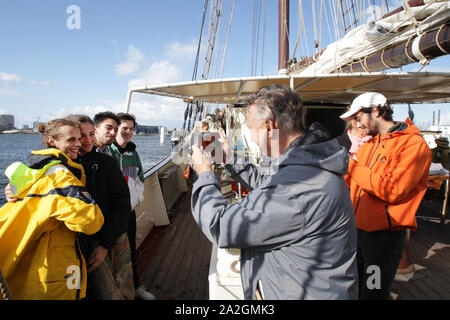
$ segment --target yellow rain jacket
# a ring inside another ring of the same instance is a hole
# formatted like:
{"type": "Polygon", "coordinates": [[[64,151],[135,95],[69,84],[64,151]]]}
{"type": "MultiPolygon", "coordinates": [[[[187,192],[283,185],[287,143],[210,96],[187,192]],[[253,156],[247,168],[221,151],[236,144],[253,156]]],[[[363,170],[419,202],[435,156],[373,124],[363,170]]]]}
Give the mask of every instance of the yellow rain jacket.
{"type": "Polygon", "coordinates": [[[77,243],[76,232],[93,234],[100,230],[104,220],[101,210],[85,189],[85,174],[82,166],[74,162],[64,153],[52,148],[34,151],[25,163],[13,163],[5,172],[10,179],[11,191],[17,197],[17,201],[8,203],[0,208],[0,268],[3,272],[11,292],[13,299],[57,299],[70,300],[83,298],[86,294],[87,273],[85,261],[77,243]]]}

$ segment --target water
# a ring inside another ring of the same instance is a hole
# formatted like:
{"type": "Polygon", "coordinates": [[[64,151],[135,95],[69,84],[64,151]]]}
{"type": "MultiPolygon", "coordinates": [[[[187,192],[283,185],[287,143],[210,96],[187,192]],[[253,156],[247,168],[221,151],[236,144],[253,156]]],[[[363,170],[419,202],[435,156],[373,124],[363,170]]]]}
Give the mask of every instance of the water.
{"type": "MultiPolygon", "coordinates": [[[[41,143],[41,135],[35,134],[0,134],[0,207],[6,202],[4,192],[4,187],[8,184],[8,180],[4,173],[5,169],[13,162],[25,160],[31,150],[36,149],[41,143]]],[[[136,144],[137,148],[144,170],[145,171],[153,166],[170,153],[171,149],[171,144],[170,137],[167,137],[164,144],[160,146],[160,138],[157,134],[153,136],[135,136],[132,141],[136,144]]]]}

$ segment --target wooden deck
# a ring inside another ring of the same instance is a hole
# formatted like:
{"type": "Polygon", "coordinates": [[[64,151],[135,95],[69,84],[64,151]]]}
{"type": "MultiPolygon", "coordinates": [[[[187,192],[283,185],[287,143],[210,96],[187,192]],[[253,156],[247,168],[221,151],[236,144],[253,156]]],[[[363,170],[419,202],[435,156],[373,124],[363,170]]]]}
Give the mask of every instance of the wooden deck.
{"type": "Polygon", "coordinates": [[[137,270],[142,284],[159,299],[164,300],[208,300],[209,296],[208,280],[209,268],[212,246],[210,241],[205,237],[192,216],[190,208],[190,194],[186,193],[182,195],[174,206],[176,210],[170,215],[171,225],[164,227],[154,227],[137,251],[137,270]]]}
{"type": "MultiPolygon", "coordinates": [[[[167,300],[208,300],[208,278],[211,249],[211,244],[203,234],[196,224],[191,214],[190,207],[190,194],[183,194],[175,205],[177,209],[171,216],[171,224],[166,227],[155,227],[138,250],[138,271],[141,281],[158,299],[167,300]]],[[[395,281],[392,292],[393,299],[398,300],[450,299],[450,222],[447,218],[445,228],[441,228],[438,220],[428,220],[418,219],[419,228],[411,233],[410,252],[410,260],[415,266],[416,270],[410,279],[402,275],[402,281],[395,281]]],[[[437,201],[423,203],[419,210],[418,215],[439,217],[442,202],[437,201]]]]}
{"type": "Polygon", "coordinates": [[[398,276],[393,286],[391,295],[394,299],[403,300],[446,300],[450,299],[450,222],[448,213],[445,222],[445,226],[441,228],[439,219],[441,210],[442,200],[434,198],[432,202],[424,201],[418,211],[417,216],[435,217],[435,220],[424,219],[418,218],[418,226],[417,230],[411,232],[410,253],[410,261],[414,266],[416,271],[412,275],[406,276],[398,276]]]}

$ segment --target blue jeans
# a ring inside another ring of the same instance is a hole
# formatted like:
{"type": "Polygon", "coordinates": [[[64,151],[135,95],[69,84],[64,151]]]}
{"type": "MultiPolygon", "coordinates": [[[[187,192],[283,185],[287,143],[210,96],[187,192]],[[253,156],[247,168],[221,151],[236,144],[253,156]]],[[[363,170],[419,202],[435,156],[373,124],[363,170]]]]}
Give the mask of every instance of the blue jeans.
{"type": "Polygon", "coordinates": [[[357,259],[359,279],[359,298],[362,300],[385,300],[390,299],[390,292],[395,276],[396,272],[402,256],[405,245],[406,235],[406,230],[390,231],[382,231],[368,232],[357,229],[357,259]]]}

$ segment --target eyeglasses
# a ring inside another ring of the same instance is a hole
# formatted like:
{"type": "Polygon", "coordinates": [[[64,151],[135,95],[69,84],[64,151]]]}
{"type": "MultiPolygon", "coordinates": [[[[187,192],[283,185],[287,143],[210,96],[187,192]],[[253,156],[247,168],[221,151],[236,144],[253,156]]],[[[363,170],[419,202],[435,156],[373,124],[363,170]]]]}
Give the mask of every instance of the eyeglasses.
{"type": "Polygon", "coordinates": [[[258,97],[259,97],[263,96],[266,92],[267,91],[267,87],[265,86],[260,88],[256,91],[255,95],[258,97]]]}

